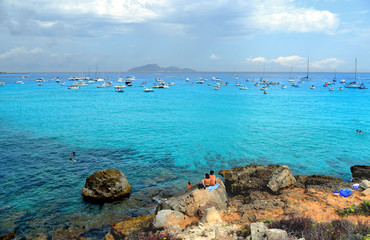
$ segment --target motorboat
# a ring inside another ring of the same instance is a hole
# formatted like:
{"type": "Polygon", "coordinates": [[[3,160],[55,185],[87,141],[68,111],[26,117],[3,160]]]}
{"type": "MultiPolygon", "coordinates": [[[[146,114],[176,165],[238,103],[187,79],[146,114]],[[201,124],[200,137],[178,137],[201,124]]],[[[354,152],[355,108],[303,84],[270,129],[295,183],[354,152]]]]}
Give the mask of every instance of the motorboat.
{"type": "Polygon", "coordinates": [[[245,86],[242,86],[238,89],[243,90],[249,89],[245,86]]]}
{"type": "Polygon", "coordinates": [[[121,88],[122,89],[126,87],[125,85],[115,85],[114,88],[121,88]]]}
{"type": "Polygon", "coordinates": [[[15,83],[20,84],[24,84],[24,82],[22,81],[18,81],[15,83]]]}
{"type": "Polygon", "coordinates": [[[315,89],[315,86],[313,85],[309,88],[311,89],[315,89]]]}
{"type": "Polygon", "coordinates": [[[362,83],[359,88],[360,89],[369,89],[363,84],[365,83],[362,83]]]}
{"type": "Polygon", "coordinates": [[[190,80],[188,77],[184,80],[187,82],[191,81],[190,80]]]}
{"type": "Polygon", "coordinates": [[[281,88],[284,89],[288,87],[286,85],[282,85],[281,88]]]}
{"type": "Polygon", "coordinates": [[[343,88],[341,87],[340,86],[338,90],[343,91],[343,88]]]}
{"type": "Polygon", "coordinates": [[[345,85],[345,88],[360,88],[361,84],[360,86],[357,81],[353,81],[355,82],[350,82],[350,83],[345,85]]]}
{"type": "Polygon", "coordinates": [[[0,82],[0,86],[5,86],[5,82],[0,82]]]}
{"type": "Polygon", "coordinates": [[[124,89],[122,88],[115,88],[115,91],[118,92],[124,92],[124,89]]]}
{"type": "Polygon", "coordinates": [[[264,91],[264,94],[267,94],[267,91],[264,91]]]}
{"type": "Polygon", "coordinates": [[[151,88],[144,88],[144,92],[153,92],[155,91],[151,88]]]}
{"type": "Polygon", "coordinates": [[[345,83],[347,82],[343,79],[339,81],[341,82],[339,83],[345,83]]]}
{"type": "Polygon", "coordinates": [[[43,83],[38,83],[38,86],[43,86],[43,83]]]}
{"type": "Polygon", "coordinates": [[[331,87],[330,86],[329,91],[334,91],[334,89],[335,88],[331,87]]]}
{"type": "Polygon", "coordinates": [[[68,89],[76,90],[80,89],[80,87],[76,85],[70,85],[72,86],[68,86],[68,89]]]}

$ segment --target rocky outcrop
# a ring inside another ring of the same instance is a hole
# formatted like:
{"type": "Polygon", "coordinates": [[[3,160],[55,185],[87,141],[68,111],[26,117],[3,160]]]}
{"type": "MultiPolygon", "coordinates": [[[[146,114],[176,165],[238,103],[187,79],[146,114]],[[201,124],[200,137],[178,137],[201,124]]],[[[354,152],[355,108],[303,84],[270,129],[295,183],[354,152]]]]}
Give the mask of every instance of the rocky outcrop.
{"type": "Polygon", "coordinates": [[[234,196],[238,195],[249,196],[251,192],[256,191],[271,191],[274,193],[278,193],[280,189],[291,185],[295,183],[295,179],[287,166],[271,165],[266,166],[260,165],[255,165],[251,164],[244,167],[238,167],[228,170],[223,170],[218,173],[225,178],[225,185],[228,193],[234,196]]]}
{"type": "Polygon", "coordinates": [[[370,165],[355,165],[350,168],[352,175],[353,180],[351,181],[357,181],[366,179],[370,179],[370,165]]]}
{"type": "Polygon", "coordinates": [[[153,215],[146,215],[138,217],[132,218],[123,222],[120,222],[112,225],[111,228],[110,233],[106,235],[105,239],[116,240],[118,240],[128,238],[136,239],[135,236],[142,232],[151,227],[152,222],[155,217],[154,213],[153,215]]]}
{"type": "Polygon", "coordinates": [[[370,181],[366,180],[363,180],[361,181],[359,186],[361,187],[359,188],[366,189],[370,188],[370,181]]]}
{"type": "Polygon", "coordinates": [[[256,222],[258,223],[253,223],[250,225],[251,231],[251,240],[289,240],[288,235],[286,231],[279,229],[268,229],[265,225],[265,224],[261,222],[256,222]]]}
{"type": "Polygon", "coordinates": [[[335,177],[328,176],[322,175],[312,175],[308,176],[303,176],[297,177],[297,186],[299,186],[306,189],[313,187],[317,188],[326,189],[331,191],[337,189],[339,189],[343,187],[344,182],[342,179],[335,177]]]}
{"type": "Polygon", "coordinates": [[[211,192],[207,189],[193,189],[174,196],[170,198],[159,206],[158,210],[165,210],[165,209],[177,211],[182,213],[190,217],[202,217],[206,209],[213,207],[219,210],[225,210],[227,206],[227,199],[226,190],[224,184],[219,177],[216,182],[219,183],[219,187],[211,192]]]}
{"type": "Polygon", "coordinates": [[[271,191],[275,193],[278,193],[280,189],[293,185],[296,183],[296,179],[294,177],[291,173],[289,167],[285,165],[283,165],[274,171],[270,177],[267,187],[270,188],[271,191]]]}
{"type": "Polygon", "coordinates": [[[84,188],[82,190],[82,194],[85,199],[92,201],[104,202],[116,200],[125,197],[129,196],[131,189],[131,187],[128,182],[123,172],[119,170],[113,169],[105,169],[94,173],[87,178],[84,188]]]}

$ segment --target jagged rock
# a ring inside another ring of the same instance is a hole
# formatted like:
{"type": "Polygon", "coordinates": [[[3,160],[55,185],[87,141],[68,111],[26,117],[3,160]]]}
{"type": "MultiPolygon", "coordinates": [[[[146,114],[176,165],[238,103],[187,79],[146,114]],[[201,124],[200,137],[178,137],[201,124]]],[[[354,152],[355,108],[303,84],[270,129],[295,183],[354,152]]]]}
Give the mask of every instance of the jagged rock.
{"type": "Polygon", "coordinates": [[[184,219],[184,214],[181,213],[177,211],[169,210],[162,210],[158,212],[154,220],[153,225],[156,228],[167,228],[170,226],[176,225],[180,226],[177,223],[182,220],[184,219]],[[172,217],[173,220],[173,218],[175,219],[175,223],[170,223],[172,217]]]}
{"type": "Polygon", "coordinates": [[[341,188],[342,184],[344,183],[342,179],[335,177],[328,176],[322,175],[312,175],[308,176],[304,176],[298,177],[298,182],[302,184],[306,189],[310,187],[317,187],[334,189],[341,188]]]}
{"type": "Polygon", "coordinates": [[[362,191],[362,195],[365,196],[369,196],[370,198],[370,188],[365,189],[367,190],[362,191]]]}
{"type": "Polygon", "coordinates": [[[105,169],[100,171],[96,172],[89,176],[86,180],[85,186],[82,190],[82,193],[85,199],[93,201],[105,202],[106,201],[111,201],[125,197],[126,197],[130,194],[131,188],[123,172],[119,170],[113,169],[105,169]]]}
{"type": "Polygon", "coordinates": [[[248,196],[250,191],[260,190],[261,191],[265,191],[269,188],[266,187],[270,180],[271,174],[281,166],[277,165],[269,165],[267,166],[250,164],[244,167],[237,167],[232,169],[219,171],[219,174],[224,177],[225,181],[225,185],[228,193],[234,196],[241,195],[248,196]]]}
{"type": "Polygon", "coordinates": [[[296,182],[296,180],[292,174],[288,166],[284,165],[274,171],[270,177],[269,181],[267,185],[274,193],[278,193],[279,190],[285,187],[292,185],[296,182]]]}
{"type": "Polygon", "coordinates": [[[203,223],[208,224],[212,224],[218,222],[222,222],[221,216],[217,209],[215,207],[211,207],[211,208],[206,209],[205,213],[202,218],[201,221],[203,223]]]}
{"type": "Polygon", "coordinates": [[[166,209],[173,210],[183,213],[191,217],[196,216],[201,217],[207,208],[209,208],[213,206],[219,210],[226,209],[227,205],[227,199],[225,187],[220,178],[217,178],[217,183],[221,184],[218,188],[210,192],[208,189],[194,189],[181,193],[170,198],[159,206],[157,210],[162,210],[166,209]]]}
{"type": "Polygon", "coordinates": [[[362,180],[360,183],[360,187],[363,189],[367,189],[370,188],[370,181],[366,180],[362,180]]]}
{"type": "Polygon", "coordinates": [[[252,223],[250,226],[251,232],[251,236],[252,240],[264,240],[265,238],[264,239],[265,234],[268,229],[265,225],[264,223],[260,222],[255,222],[257,223],[252,223]]]}
{"type": "Polygon", "coordinates": [[[146,215],[134,218],[132,218],[128,220],[114,224],[111,227],[110,234],[107,234],[105,238],[108,239],[116,239],[114,240],[124,239],[127,237],[137,234],[144,231],[150,227],[155,216],[154,214],[152,215],[146,215]]]}
{"type": "Polygon", "coordinates": [[[354,165],[356,166],[351,166],[350,171],[351,169],[352,177],[352,181],[357,181],[365,179],[370,179],[370,165],[354,165]]]}
{"type": "Polygon", "coordinates": [[[286,240],[288,239],[288,235],[286,231],[279,229],[268,229],[265,233],[265,239],[268,240],[286,240]]]}

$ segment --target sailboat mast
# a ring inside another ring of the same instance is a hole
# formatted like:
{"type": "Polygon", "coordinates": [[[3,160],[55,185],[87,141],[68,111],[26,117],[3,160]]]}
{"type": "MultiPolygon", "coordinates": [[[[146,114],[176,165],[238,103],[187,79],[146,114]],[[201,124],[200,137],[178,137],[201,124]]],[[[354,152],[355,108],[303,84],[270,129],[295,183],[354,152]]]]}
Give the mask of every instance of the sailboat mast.
{"type": "Polygon", "coordinates": [[[307,71],[307,80],[309,76],[309,58],[308,58],[307,71]]]}
{"type": "Polygon", "coordinates": [[[357,58],[355,58],[355,82],[357,79],[357,58]]]}

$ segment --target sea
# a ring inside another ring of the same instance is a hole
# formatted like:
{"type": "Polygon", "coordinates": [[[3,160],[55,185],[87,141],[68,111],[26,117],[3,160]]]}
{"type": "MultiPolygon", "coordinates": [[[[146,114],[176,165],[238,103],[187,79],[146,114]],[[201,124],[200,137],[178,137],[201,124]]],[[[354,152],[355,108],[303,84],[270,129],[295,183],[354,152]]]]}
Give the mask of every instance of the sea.
{"type": "MultiPolygon", "coordinates": [[[[5,86],[0,86],[0,235],[14,231],[18,239],[29,239],[39,236],[62,236],[67,232],[81,232],[85,238],[100,239],[108,232],[111,224],[132,217],[153,213],[156,207],[155,196],[166,197],[185,190],[188,180],[194,185],[210,170],[218,171],[251,164],[273,164],[288,165],[294,175],[322,174],[341,178],[345,181],[351,181],[350,166],[370,164],[370,91],[366,89],[339,88],[345,85],[339,81],[343,79],[348,83],[354,79],[354,73],[337,73],[335,84],[324,87],[326,81],[333,82],[334,73],[314,73],[310,75],[312,80],[299,83],[299,79],[306,75],[295,73],[249,73],[133,74],[136,79],[121,92],[116,92],[113,87],[98,88],[99,82],[92,83],[77,90],[67,89],[76,81],[69,81],[69,77],[83,74],[69,73],[31,73],[22,79],[22,74],[0,74],[0,82],[5,82],[5,86]],[[87,177],[96,171],[109,168],[123,170],[132,188],[132,193],[128,199],[107,204],[93,204],[85,201],[80,194],[87,177]],[[173,85],[168,88],[154,88],[154,92],[144,92],[144,87],[153,87],[157,77],[173,85]],[[281,82],[269,86],[265,93],[261,88],[266,85],[256,85],[261,77],[270,82],[281,82]],[[291,87],[290,77],[294,78],[299,87],[291,87]],[[37,81],[40,77],[46,81],[40,87],[37,81]],[[75,161],[70,161],[71,152],[76,152],[75,161]],[[217,91],[213,88],[216,83],[222,83],[217,91]],[[62,85],[56,81],[57,77],[66,84],[62,85]],[[202,85],[196,82],[201,78],[205,81],[202,85]],[[220,78],[221,81],[213,81],[211,77],[220,78]],[[241,91],[240,85],[248,87],[241,91]],[[24,84],[15,83],[21,80],[24,84]]],[[[117,78],[127,76],[117,73],[100,73],[101,77],[118,85],[117,78]]],[[[362,73],[359,80],[369,86],[370,74],[362,73]]]]}

